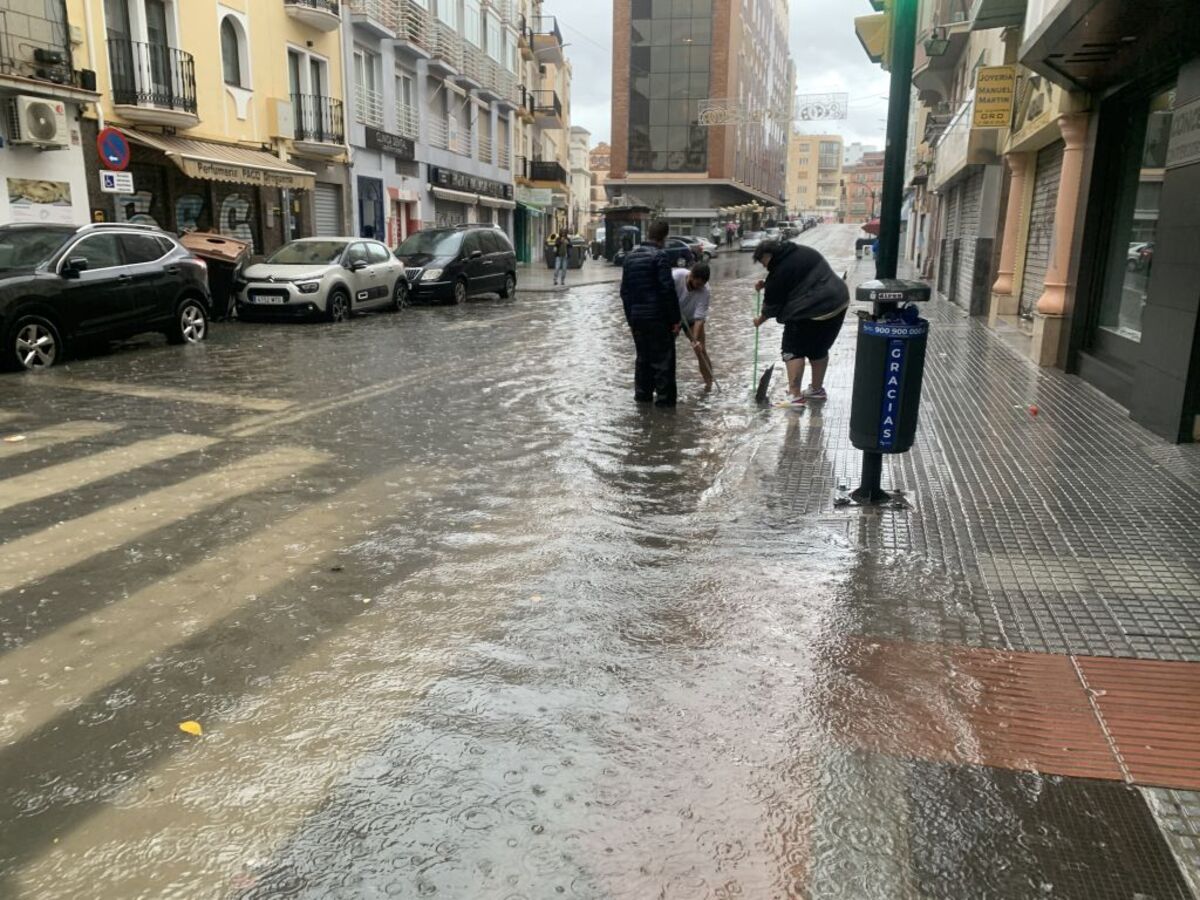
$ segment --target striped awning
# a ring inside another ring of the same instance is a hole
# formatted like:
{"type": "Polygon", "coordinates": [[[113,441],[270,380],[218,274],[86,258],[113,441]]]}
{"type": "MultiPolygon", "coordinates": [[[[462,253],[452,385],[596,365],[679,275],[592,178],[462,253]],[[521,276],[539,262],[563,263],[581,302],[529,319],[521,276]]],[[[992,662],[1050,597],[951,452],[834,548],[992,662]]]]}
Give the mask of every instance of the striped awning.
{"type": "Polygon", "coordinates": [[[121,132],[132,141],[161,152],[189,177],[200,179],[288,190],[314,190],[315,178],[313,173],[262,150],[255,150],[239,146],[197,140],[169,135],[149,134],[124,127],[121,132]]]}

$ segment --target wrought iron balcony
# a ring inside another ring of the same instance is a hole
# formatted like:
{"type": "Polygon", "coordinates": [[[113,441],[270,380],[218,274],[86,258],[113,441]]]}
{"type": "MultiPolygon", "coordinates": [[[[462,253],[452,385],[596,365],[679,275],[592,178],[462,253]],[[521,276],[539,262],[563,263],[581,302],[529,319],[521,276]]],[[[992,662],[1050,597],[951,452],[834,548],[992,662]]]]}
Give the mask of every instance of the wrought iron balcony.
{"type": "Polygon", "coordinates": [[[342,100],[322,95],[294,94],[292,98],[295,126],[295,141],[309,149],[323,154],[340,152],[345,142],[344,113],[342,100]]]}
{"type": "Polygon", "coordinates": [[[323,32],[331,32],[337,30],[341,21],[341,13],[339,0],[284,0],[285,11],[298,21],[310,27],[323,32]]]}
{"type": "Polygon", "coordinates": [[[556,161],[530,160],[527,164],[527,178],[532,182],[539,183],[550,183],[562,185],[567,185],[568,178],[565,168],[556,161]]]}
{"type": "Polygon", "coordinates": [[[562,65],[564,61],[563,42],[562,36],[555,16],[534,16],[530,22],[530,41],[533,54],[538,62],[562,65]]]}
{"type": "Polygon", "coordinates": [[[564,123],[562,103],[556,91],[550,90],[529,91],[530,104],[535,121],[540,127],[553,129],[564,127],[564,123]]]}
{"type": "Polygon", "coordinates": [[[112,78],[112,99],[124,116],[132,121],[187,128],[199,123],[194,60],[191,54],[165,45],[114,38],[108,40],[109,61],[112,78]]]}

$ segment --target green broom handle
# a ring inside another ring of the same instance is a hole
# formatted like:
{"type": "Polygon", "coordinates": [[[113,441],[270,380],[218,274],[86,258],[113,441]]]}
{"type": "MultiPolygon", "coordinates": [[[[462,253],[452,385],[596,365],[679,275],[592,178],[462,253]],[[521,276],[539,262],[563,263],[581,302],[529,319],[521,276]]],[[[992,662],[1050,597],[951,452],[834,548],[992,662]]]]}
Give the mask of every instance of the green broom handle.
{"type": "MultiPolygon", "coordinates": [[[[754,357],[754,361],[752,373],[752,392],[757,390],[758,373],[759,339],[760,327],[755,327],[754,357]]],[[[755,317],[761,315],[761,291],[756,288],[755,317]]]]}

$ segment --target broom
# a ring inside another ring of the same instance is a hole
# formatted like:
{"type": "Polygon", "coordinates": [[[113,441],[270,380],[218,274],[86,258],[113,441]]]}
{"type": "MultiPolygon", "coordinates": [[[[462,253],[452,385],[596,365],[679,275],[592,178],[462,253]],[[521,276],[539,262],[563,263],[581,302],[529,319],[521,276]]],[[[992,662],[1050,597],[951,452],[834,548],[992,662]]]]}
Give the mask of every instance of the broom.
{"type": "MultiPolygon", "coordinates": [[[[752,388],[756,379],[757,385],[754,397],[756,402],[761,405],[767,403],[767,395],[774,368],[774,364],[767,367],[759,378],[758,371],[759,341],[759,334],[760,328],[756,327],[755,331],[754,352],[754,360],[752,376],[752,388]]],[[[756,290],[756,317],[761,315],[762,297],[761,291],[756,290]]]]}

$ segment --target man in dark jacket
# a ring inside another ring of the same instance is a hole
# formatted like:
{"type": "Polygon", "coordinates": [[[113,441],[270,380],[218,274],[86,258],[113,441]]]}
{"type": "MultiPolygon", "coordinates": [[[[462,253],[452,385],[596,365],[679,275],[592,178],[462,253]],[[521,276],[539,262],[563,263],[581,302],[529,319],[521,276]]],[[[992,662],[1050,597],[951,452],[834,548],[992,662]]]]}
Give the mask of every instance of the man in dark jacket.
{"type": "Polygon", "coordinates": [[[824,386],[829,351],[841,330],[849,304],[849,291],[843,279],[837,276],[821,253],[810,247],[787,241],[763,241],[754,252],[754,259],[768,269],[766,280],[758,282],[758,288],[765,291],[761,314],[754,319],[756,329],[771,316],[783,325],[782,358],[786,365],[791,406],[803,407],[810,401],[824,401],[827,396],[824,386]],[[807,391],[802,387],[806,360],[812,363],[812,383],[807,391]]]}
{"type": "Polygon", "coordinates": [[[653,223],[648,230],[648,240],[630,252],[625,258],[621,286],[621,294],[626,318],[633,335],[636,351],[635,376],[635,400],[639,402],[654,402],[658,406],[668,407],[677,404],[675,337],[679,332],[681,314],[669,258],[663,247],[669,232],[668,223],[661,220],[653,223]]]}

